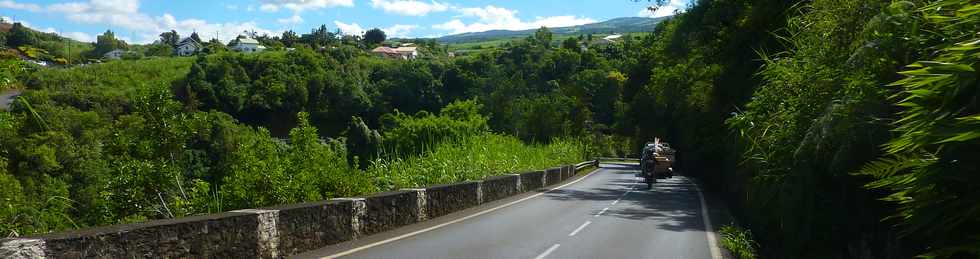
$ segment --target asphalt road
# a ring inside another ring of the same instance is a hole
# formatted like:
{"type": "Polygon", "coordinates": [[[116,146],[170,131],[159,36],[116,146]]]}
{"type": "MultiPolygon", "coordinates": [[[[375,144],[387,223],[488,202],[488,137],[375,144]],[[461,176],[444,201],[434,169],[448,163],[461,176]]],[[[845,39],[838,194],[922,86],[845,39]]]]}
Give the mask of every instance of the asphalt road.
{"type": "Polygon", "coordinates": [[[680,176],[669,179],[663,179],[650,191],[634,174],[637,167],[620,164],[603,164],[602,168],[574,183],[546,192],[540,192],[493,203],[439,219],[434,222],[384,235],[330,247],[296,256],[303,258],[384,258],[693,258],[721,258],[717,250],[710,250],[699,192],[693,183],[680,176]]]}

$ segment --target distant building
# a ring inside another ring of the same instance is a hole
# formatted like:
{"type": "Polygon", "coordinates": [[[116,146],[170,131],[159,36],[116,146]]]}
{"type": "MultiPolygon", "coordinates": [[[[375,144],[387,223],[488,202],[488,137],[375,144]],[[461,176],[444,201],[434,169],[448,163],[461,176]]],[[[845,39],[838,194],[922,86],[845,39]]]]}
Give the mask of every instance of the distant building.
{"type": "Polygon", "coordinates": [[[618,34],[614,34],[605,37],[594,42],[593,45],[608,45],[618,43],[619,41],[623,36],[624,35],[618,34]]]}
{"type": "Polygon", "coordinates": [[[406,60],[417,59],[418,55],[417,47],[403,47],[393,48],[381,46],[374,49],[371,52],[379,56],[379,57],[388,58],[404,59],[406,60]]]}
{"type": "Polygon", "coordinates": [[[106,53],[103,55],[103,59],[112,60],[117,60],[122,59],[123,55],[124,55],[128,52],[127,51],[120,49],[116,49],[106,53]]]}
{"type": "Polygon", "coordinates": [[[175,51],[178,56],[191,56],[204,49],[204,46],[199,42],[190,37],[186,37],[178,43],[175,51]]]}
{"type": "Polygon", "coordinates": [[[263,46],[256,40],[245,36],[239,36],[234,42],[233,40],[234,45],[230,46],[232,50],[240,52],[248,53],[259,52],[263,51],[267,48],[263,46]]]}
{"type": "Polygon", "coordinates": [[[394,50],[405,59],[414,59],[418,57],[418,54],[417,47],[398,47],[400,48],[395,48],[394,50]]]}

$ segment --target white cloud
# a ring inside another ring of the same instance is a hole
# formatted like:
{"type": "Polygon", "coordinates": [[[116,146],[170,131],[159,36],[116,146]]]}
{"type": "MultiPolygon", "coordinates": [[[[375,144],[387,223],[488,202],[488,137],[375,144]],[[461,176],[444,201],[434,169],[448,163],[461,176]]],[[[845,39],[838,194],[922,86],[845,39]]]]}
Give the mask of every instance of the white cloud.
{"type": "Polygon", "coordinates": [[[294,14],[294,15],[288,18],[285,18],[277,19],[278,22],[284,24],[298,24],[303,22],[303,20],[301,16],[297,13],[294,14]]]}
{"type": "Polygon", "coordinates": [[[31,3],[18,3],[14,1],[10,0],[4,0],[0,2],[0,8],[3,8],[19,10],[24,10],[34,12],[38,12],[42,9],[39,5],[31,3]]]}
{"type": "Polygon", "coordinates": [[[262,4],[259,9],[264,12],[278,12],[279,8],[279,5],[271,4],[262,4]]]}
{"type": "Polygon", "coordinates": [[[354,6],[353,0],[261,0],[262,4],[260,8],[262,11],[271,12],[275,12],[281,9],[288,9],[297,12],[302,12],[308,10],[313,10],[325,8],[343,6],[350,7],[354,6]]]}
{"type": "Polygon", "coordinates": [[[383,12],[409,16],[424,16],[431,12],[443,12],[450,9],[450,5],[434,1],[428,3],[414,0],[371,0],[373,8],[385,10],[383,12]]]}
{"type": "MultiPolygon", "coordinates": [[[[70,38],[78,41],[85,42],[95,42],[97,38],[90,34],[82,32],[67,32],[62,34],[62,36],[70,38]]],[[[129,42],[128,40],[125,41],[129,42]]]]}
{"type": "Polygon", "coordinates": [[[416,29],[420,26],[416,25],[405,25],[397,24],[390,27],[384,28],[382,29],[385,33],[388,38],[405,38],[410,37],[409,34],[412,30],[416,29]]]}
{"type": "Polygon", "coordinates": [[[334,23],[344,35],[360,35],[364,33],[365,29],[358,24],[356,23],[347,24],[339,21],[334,21],[334,23]]]}
{"type": "Polygon", "coordinates": [[[562,27],[586,24],[597,22],[587,17],[569,16],[536,17],[535,20],[527,22],[523,21],[516,16],[517,11],[511,10],[504,8],[489,5],[481,8],[461,8],[457,10],[464,17],[473,17],[478,21],[468,24],[457,18],[441,24],[435,24],[432,28],[449,31],[453,34],[472,32],[478,32],[492,30],[521,30],[537,28],[542,26],[549,27],[562,27]]]}
{"type": "Polygon", "coordinates": [[[652,17],[652,18],[668,16],[673,15],[676,13],[683,12],[686,8],[686,2],[683,0],[670,0],[670,2],[662,6],[651,6],[652,10],[649,8],[645,8],[638,13],[637,15],[641,17],[652,17]]]}
{"type": "MultiPolygon", "coordinates": [[[[196,32],[203,38],[208,39],[216,37],[223,41],[229,41],[245,31],[254,31],[260,34],[278,34],[279,32],[261,28],[256,22],[224,23],[212,23],[199,19],[188,19],[180,20],[168,13],[154,17],[140,11],[140,0],[91,0],[79,2],[69,2],[52,4],[42,7],[35,4],[23,4],[8,0],[0,0],[0,7],[7,8],[18,8],[35,12],[46,12],[60,15],[73,22],[89,24],[101,24],[130,31],[136,38],[136,43],[149,43],[155,41],[161,32],[174,30],[183,36],[189,36],[192,32],[196,32]]],[[[79,32],[69,32],[66,36],[85,41],[92,41],[96,37],[79,32]]],[[[297,14],[292,17],[280,20],[292,23],[302,22],[302,18],[297,14]]],[[[313,2],[331,2],[327,1],[293,1],[297,2],[310,2],[306,4],[317,4],[313,2]]],[[[350,2],[350,0],[339,0],[339,2],[350,2]]],[[[249,5],[247,9],[252,10],[253,6],[249,5]]]]}
{"type": "Polygon", "coordinates": [[[239,6],[234,4],[227,4],[229,5],[225,5],[225,7],[226,9],[234,11],[239,9],[239,6]]]}

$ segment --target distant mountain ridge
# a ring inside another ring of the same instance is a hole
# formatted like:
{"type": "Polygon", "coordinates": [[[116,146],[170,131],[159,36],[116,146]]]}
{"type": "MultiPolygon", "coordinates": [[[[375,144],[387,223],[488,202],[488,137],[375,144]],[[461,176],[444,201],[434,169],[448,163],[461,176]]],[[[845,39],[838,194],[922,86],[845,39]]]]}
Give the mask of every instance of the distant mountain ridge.
{"type": "MultiPolygon", "coordinates": [[[[656,24],[671,17],[670,16],[665,17],[652,18],[642,17],[628,17],[616,18],[602,22],[566,27],[548,28],[555,34],[601,34],[643,32],[652,32],[656,24]]],[[[475,42],[506,38],[523,37],[533,34],[536,29],[514,31],[510,30],[495,30],[457,34],[445,36],[436,39],[439,43],[449,44],[475,42]]]]}

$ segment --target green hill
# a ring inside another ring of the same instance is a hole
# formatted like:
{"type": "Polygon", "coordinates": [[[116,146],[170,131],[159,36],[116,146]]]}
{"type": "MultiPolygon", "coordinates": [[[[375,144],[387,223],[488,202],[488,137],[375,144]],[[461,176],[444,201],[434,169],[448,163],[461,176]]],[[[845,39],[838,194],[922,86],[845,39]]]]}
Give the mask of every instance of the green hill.
{"type": "MultiPolygon", "coordinates": [[[[628,17],[618,18],[596,23],[566,27],[549,28],[556,36],[577,34],[602,34],[625,33],[648,32],[652,31],[657,23],[670,18],[668,17],[651,18],[639,17],[628,17]]],[[[439,42],[445,44],[454,44],[480,42],[484,42],[532,35],[536,29],[514,31],[508,30],[495,30],[480,32],[465,33],[445,36],[435,39],[439,42]]]]}

